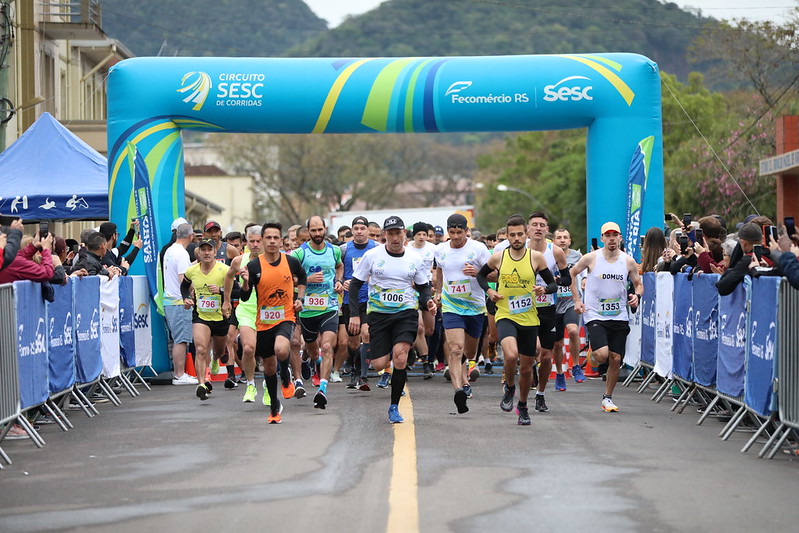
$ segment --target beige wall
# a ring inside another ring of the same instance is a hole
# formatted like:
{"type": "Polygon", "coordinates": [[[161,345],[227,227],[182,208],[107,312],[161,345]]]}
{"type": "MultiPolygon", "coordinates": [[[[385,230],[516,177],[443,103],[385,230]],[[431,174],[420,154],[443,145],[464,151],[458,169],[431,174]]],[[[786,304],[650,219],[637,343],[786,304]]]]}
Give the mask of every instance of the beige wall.
{"type": "Polygon", "coordinates": [[[230,231],[242,231],[247,222],[260,222],[253,220],[253,203],[252,192],[253,178],[249,176],[185,176],[185,189],[224,207],[223,212],[216,218],[222,227],[223,233],[230,231]]]}

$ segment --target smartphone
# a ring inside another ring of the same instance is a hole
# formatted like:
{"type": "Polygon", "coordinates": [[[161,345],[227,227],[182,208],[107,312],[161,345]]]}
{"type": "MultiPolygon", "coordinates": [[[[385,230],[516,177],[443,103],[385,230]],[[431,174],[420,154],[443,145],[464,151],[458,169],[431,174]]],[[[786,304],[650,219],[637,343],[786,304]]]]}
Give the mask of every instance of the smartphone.
{"type": "Polygon", "coordinates": [[[701,229],[696,229],[695,232],[695,242],[701,245],[702,246],[704,246],[703,235],[703,230],[701,229]]]}
{"type": "Polygon", "coordinates": [[[640,238],[640,248],[643,248],[644,246],[645,237],[643,236],[641,237],[640,238]]]}
{"type": "Polygon", "coordinates": [[[72,252],[76,254],[80,253],[79,252],[79,248],[80,248],[79,244],[76,244],[72,246],[72,252]]]}
{"type": "Polygon", "coordinates": [[[778,234],[778,230],[776,226],[771,225],[767,225],[763,227],[764,237],[764,243],[766,247],[770,247],[771,242],[777,242],[779,238],[778,234]]]}
{"type": "Polygon", "coordinates": [[[685,254],[687,252],[688,246],[688,237],[685,235],[681,235],[679,238],[679,242],[681,254],[685,254]]]}
{"type": "Polygon", "coordinates": [[[762,246],[760,245],[754,245],[753,247],[753,251],[756,258],[758,262],[761,260],[762,256],[762,246]]]}
{"type": "Polygon", "coordinates": [[[786,228],[787,235],[789,236],[793,236],[796,232],[794,217],[784,217],[784,224],[786,228]]]}
{"type": "Polygon", "coordinates": [[[49,234],[49,223],[47,222],[40,222],[39,225],[39,235],[41,239],[45,239],[49,234]]]}
{"type": "Polygon", "coordinates": [[[17,217],[2,215],[0,215],[0,226],[10,226],[12,222],[13,222],[19,218],[17,217]]]}
{"type": "Polygon", "coordinates": [[[597,238],[592,238],[592,250],[597,250],[599,249],[598,242],[597,238]]]}
{"type": "Polygon", "coordinates": [[[692,215],[689,213],[684,213],[682,221],[684,226],[688,227],[691,223],[692,219],[692,215]]]}
{"type": "Polygon", "coordinates": [[[672,220],[671,214],[667,212],[666,214],[665,212],[665,221],[666,223],[670,223],[672,220]]]}

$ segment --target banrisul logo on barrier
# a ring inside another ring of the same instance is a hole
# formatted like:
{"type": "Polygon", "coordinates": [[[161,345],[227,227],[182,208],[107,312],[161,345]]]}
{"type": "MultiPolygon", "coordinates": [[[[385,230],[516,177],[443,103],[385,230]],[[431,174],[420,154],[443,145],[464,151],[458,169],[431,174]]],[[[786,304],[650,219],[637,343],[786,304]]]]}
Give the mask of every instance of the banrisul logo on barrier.
{"type": "Polygon", "coordinates": [[[470,88],[475,89],[472,81],[457,81],[450,85],[445,94],[445,96],[450,98],[452,104],[499,104],[526,103],[530,100],[527,93],[515,93],[509,94],[503,93],[495,94],[492,92],[479,91],[476,95],[473,91],[468,91],[464,94],[460,94],[470,88]]]}
{"type": "Polygon", "coordinates": [[[187,103],[194,103],[192,110],[197,111],[201,110],[205,102],[212,87],[211,77],[205,72],[194,71],[185,74],[181,80],[181,88],[176,91],[180,93],[190,93],[182,100],[187,103]]]}
{"type": "Polygon", "coordinates": [[[593,89],[590,78],[583,76],[569,76],[553,84],[544,87],[544,95],[543,100],[549,102],[561,101],[563,102],[570,101],[593,100],[591,93],[593,89]]]}

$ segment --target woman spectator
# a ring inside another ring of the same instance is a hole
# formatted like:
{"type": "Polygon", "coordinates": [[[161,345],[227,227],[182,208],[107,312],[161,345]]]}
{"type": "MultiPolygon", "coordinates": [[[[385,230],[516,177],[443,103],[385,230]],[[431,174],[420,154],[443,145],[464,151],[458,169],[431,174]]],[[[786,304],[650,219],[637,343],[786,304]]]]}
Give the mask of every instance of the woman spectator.
{"type": "Polygon", "coordinates": [[[28,280],[40,282],[50,280],[54,274],[54,270],[52,257],[53,235],[49,233],[46,238],[41,239],[37,230],[35,238],[30,243],[23,247],[10,263],[0,270],[0,284],[21,280],[28,280]],[[41,254],[41,264],[34,262],[33,257],[39,250],[41,254]]]}
{"type": "Polygon", "coordinates": [[[662,260],[664,251],[667,247],[667,242],[663,230],[657,227],[652,227],[646,233],[644,237],[642,256],[642,272],[654,272],[658,263],[662,260]]]}

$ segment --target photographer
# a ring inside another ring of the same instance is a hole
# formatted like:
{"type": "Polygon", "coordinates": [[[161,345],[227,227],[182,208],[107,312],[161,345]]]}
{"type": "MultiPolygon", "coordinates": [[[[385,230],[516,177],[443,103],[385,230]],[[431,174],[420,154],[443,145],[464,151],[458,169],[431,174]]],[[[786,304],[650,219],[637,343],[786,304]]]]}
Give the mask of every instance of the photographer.
{"type": "Polygon", "coordinates": [[[3,231],[0,234],[0,270],[11,264],[19,251],[24,227],[20,218],[12,221],[9,227],[3,227],[3,231]]]}

